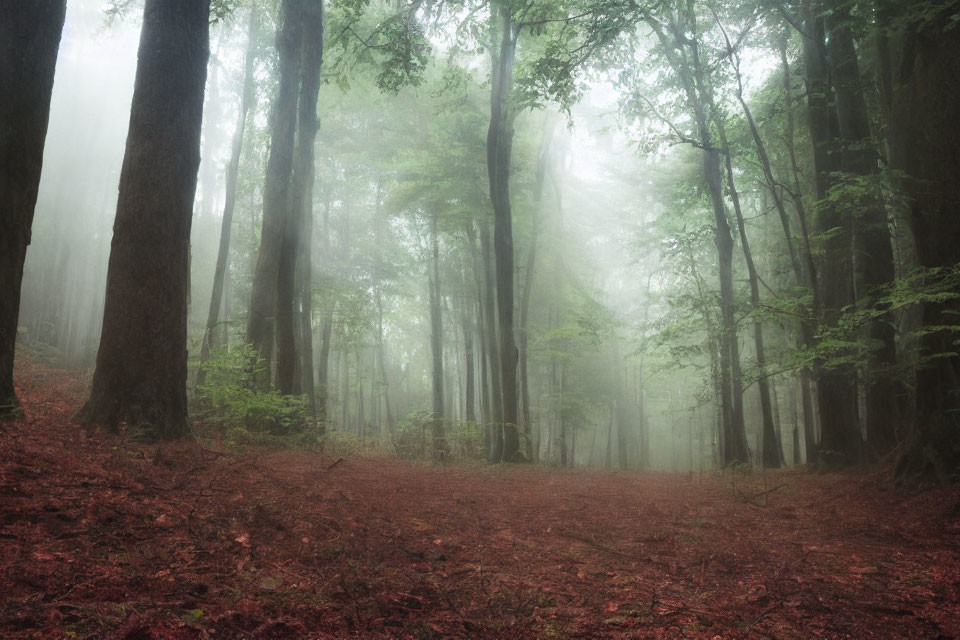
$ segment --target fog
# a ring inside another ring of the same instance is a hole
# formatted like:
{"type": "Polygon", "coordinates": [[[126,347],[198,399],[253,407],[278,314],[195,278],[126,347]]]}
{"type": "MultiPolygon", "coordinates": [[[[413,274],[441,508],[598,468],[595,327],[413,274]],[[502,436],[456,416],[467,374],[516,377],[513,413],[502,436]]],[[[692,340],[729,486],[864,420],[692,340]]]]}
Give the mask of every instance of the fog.
{"type": "MultiPolygon", "coordinates": [[[[534,459],[554,464],[699,472],[718,466],[719,405],[715,399],[707,333],[696,318],[714,280],[707,217],[691,222],[700,187],[676,183],[695,166],[695,150],[666,141],[671,129],[655,117],[631,114],[612,74],[599,73],[585,85],[585,94],[565,114],[551,104],[518,114],[513,175],[515,286],[518,309],[524,303],[529,380],[528,410],[534,459]],[[533,277],[528,277],[532,244],[536,244],[533,277]],[[700,287],[701,302],[690,302],[690,289],[700,287]]],[[[444,417],[468,456],[477,456],[481,433],[493,418],[477,391],[466,391],[488,377],[487,364],[476,356],[469,383],[464,347],[480,353],[483,293],[479,239],[465,236],[463,226],[490,216],[482,146],[486,125],[483,56],[468,58],[460,85],[449,88],[442,62],[427,68],[423,84],[381,93],[368,72],[352,72],[332,53],[320,95],[312,237],[308,237],[313,257],[313,363],[318,394],[326,404],[325,430],[379,451],[400,451],[404,432],[417,429],[431,409],[432,384],[430,293],[434,266],[441,282],[444,417]],[[437,264],[431,267],[431,237],[437,233],[437,264]],[[445,210],[429,209],[445,197],[445,210]],[[330,354],[321,362],[325,339],[330,354]]],[[[136,63],[139,9],[108,21],[100,1],[70,2],[58,63],[36,216],[26,264],[19,326],[27,349],[82,373],[92,372],[100,336],[107,262],[136,63]]],[[[212,412],[196,382],[219,241],[227,167],[242,82],[246,26],[240,12],[212,26],[200,165],[191,239],[188,352],[195,417],[204,420],[212,412]]],[[[225,354],[242,347],[263,211],[263,174],[269,147],[270,106],[275,84],[272,21],[262,27],[255,70],[256,99],[243,144],[229,258],[216,333],[225,354]]],[[[796,461],[796,382],[785,374],[773,388],[784,459],[796,461]]],[[[747,437],[753,450],[760,448],[759,401],[755,384],[745,391],[747,437]]],[[[755,201],[754,231],[765,238],[776,232],[754,187],[746,187],[744,197],[755,201]]],[[[761,84],[772,63],[751,61],[753,84],[761,84]]],[[[745,360],[753,347],[740,340],[745,360]]]]}

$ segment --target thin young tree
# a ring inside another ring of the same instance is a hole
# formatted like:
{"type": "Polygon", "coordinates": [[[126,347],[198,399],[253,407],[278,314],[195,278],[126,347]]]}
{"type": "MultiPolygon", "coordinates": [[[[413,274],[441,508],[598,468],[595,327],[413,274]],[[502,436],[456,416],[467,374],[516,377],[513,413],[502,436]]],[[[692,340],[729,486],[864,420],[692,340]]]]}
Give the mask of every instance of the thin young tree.
{"type": "Polygon", "coordinates": [[[173,439],[189,436],[186,390],[187,364],[186,333],[190,230],[197,179],[204,94],[209,48],[210,0],[146,0],[144,10],[129,128],[120,179],[118,203],[108,269],[103,327],[90,396],[78,417],[83,422],[116,430],[122,421],[148,429],[158,438],[173,439]]]}

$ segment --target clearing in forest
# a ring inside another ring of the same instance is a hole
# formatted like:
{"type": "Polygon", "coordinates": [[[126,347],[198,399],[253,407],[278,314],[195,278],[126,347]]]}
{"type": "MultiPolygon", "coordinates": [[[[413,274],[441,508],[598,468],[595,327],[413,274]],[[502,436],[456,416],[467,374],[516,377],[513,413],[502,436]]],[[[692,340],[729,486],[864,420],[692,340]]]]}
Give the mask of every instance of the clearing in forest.
{"type": "Polygon", "coordinates": [[[960,516],[956,489],[913,493],[887,487],[880,474],[813,475],[800,472],[693,477],[666,474],[551,470],[521,466],[432,466],[385,459],[335,458],[317,453],[252,451],[242,454],[213,454],[182,447],[143,447],[112,436],[89,437],[69,422],[83,385],[66,374],[24,362],[19,374],[27,421],[4,425],[0,445],[0,638],[803,638],[960,638],[960,516]]]}

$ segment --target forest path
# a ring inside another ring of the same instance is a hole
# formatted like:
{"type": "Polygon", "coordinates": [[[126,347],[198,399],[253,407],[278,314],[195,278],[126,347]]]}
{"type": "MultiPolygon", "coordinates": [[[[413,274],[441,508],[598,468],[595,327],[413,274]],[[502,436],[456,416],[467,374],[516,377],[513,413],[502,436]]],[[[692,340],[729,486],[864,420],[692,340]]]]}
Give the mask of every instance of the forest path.
{"type": "Polygon", "coordinates": [[[19,378],[28,420],[1,427],[0,443],[0,638],[452,638],[958,638],[960,631],[960,494],[956,489],[913,493],[888,488],[879,474],[813,475],[799,472],[693,477],[666,474],[552,470],[520,466],[437,466],[382,459],[336,459],[316,453],[277,452],[213,455],[182,446],[143,447],[112,436],[89,437],[70,422],[84,387],[67,373],[20,361],[19,378]]]}

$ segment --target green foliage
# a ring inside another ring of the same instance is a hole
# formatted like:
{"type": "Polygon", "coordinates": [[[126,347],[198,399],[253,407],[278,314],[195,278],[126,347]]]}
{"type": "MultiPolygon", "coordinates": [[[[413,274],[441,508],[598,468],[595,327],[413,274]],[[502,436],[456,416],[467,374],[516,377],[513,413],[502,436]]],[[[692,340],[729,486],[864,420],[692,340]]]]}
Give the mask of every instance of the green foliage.
{"type": "MultiPolygon", "coordinates": [[[[393,443],[397,456],[403,459],[415,459],[428,460],[433,458],[434,438],[433,434],[436,418],[431,411],[419,410],[410,413],[405,419],[398,424],[393,437],[393,443]]],[[[483,451],[482,426],[472,422],[450,421],[445,420],[443,425],[446,444],[445,458],[457,460],[483,460],[483,451]]]]}
{"type": "Polygon", "coordinates": [[[203,367],[206,373],[206,382],[198,389],[200,396],[198,401],[203,413],[204,422],[213,426],[237,440],[247,443],[272,443],[274,438],[292,438],[291,444],[310,444],[315,435],[311,429],[305,396],[284,396],[274,390],[265,392],[255,390],[254,380],[263,367],[263,360],[257,358],[255,349],[250,345],[230,351],[216,349],[203,367]]]}

